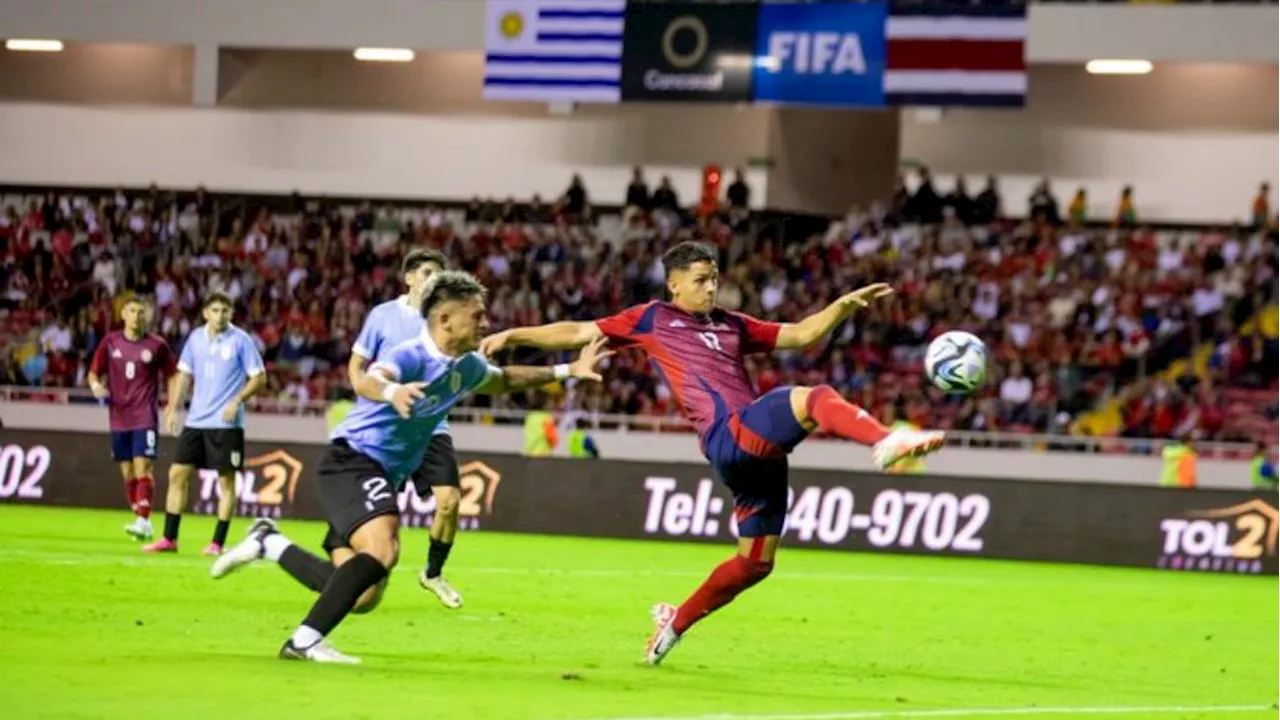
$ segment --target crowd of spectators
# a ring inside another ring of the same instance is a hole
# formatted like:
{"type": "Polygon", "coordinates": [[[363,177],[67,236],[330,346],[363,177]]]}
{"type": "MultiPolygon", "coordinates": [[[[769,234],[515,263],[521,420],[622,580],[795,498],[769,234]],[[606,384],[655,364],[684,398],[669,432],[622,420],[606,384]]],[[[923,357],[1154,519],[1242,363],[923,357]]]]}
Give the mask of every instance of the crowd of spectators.
{"type": "MultiPolygon", "coordinates": [[[[50,193],[11,204],[0,213],[0,385],[83,386],[87,357],[114,321],[123,298],[138,293],[154,300],[154,328],[177,350],[198,320],[201,297],[217,290],[236,300],[236,322],[252,333],[270,367],[267,397],[286,404],[328,400],[343,392],[349,348],[369,307],[398,295],[397,260],[409,247],[435,246],[488,285],[494,328],[599,317],[663,294],[662,250],[677,240],[698,239],[719,247],[723,269],[721,299],[723,306],[774,320],[795,321],[854,286],[890,281],[898,292],[839,329],[830,341],[811,351],[752,358],[748,366],[762,391],[779,385],[828,383],[883,417],[943,428],[1061,433],[1118,385],[1148,377],[1204,340],[1219,344],[1216,375],[1177,385],[1132,415],[1125,434],[1169,436],[1192,427],[1208,437],[1229,438],[1213,383],[1240,382],[1275,387],[1275,332],[1236,338],[1236,330],[1256,309],[1276,302],[1276,235],[1273,221],[1254,227],[1161,234],[1128,221],[1088,229],[1060,210],[1047,185],[1029,201],[1028,220],[1007,220],[996,182],[971,198],[962,187],[941,194],[927,178],[883,207],[855,208],[821,234],[790,240],[755,233],[746,209],[749,190],[740,175],[724,208],[689,212],[666,182],[650,187],[638,170],[620,220],[601,224],[579,179],[554,201],[475,200],[463,208],[337,202],[299,198],[254,199],[195,192],[50,193]],[[971,398],[949,398],[922,382],[920,366],[924,343],[943,329],[968,329],[988,341],[993,360],[986,389],[971,398]]],[[[603,413],[666,416],[676,413],[669,393],[639,355],[624,352],[611,363],[604,386],[576,388],[558,405],[603,413]]],[[[539,400],[515,398],[477,401],[517,404],[539,400]]]]}

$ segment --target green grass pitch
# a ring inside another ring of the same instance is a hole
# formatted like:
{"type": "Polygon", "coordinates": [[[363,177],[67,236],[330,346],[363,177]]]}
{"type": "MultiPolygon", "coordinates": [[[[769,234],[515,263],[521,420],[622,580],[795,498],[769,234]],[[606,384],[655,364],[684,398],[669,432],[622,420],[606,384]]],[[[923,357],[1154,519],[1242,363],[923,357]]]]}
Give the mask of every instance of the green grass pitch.
{"type": "MultiPolygon", "coordinates": [[[[282,662],[274,655],[314,597],[267,562],[218,581],[209,579],[207,559],[197,555],[213,527],[209,518],[185,518],[181,555],[146,557],[121,532],[127,513],[3,506],[0,510],[0,718],[352,719],[361,718],[692,718],[814,720],[877,718],[1275,718],[1278,674],[1277,580],[1273,577],[1231,577],[1138,570],[784,550],[774,576],[693,630],[660,669],[640,663],[654,600],[681,601],[731,549],[726,547],[470,533],[460,537],[446,574],[467,599],[464,609],[449,612],[417,587],[415,577],[426,549],[426,531],[406,531],[402,561],[382,606],[374,614],[351,617],[333,636],[334,645],[365,660],[358,668],[282,662]]],[[[285,522],[284,531],[314,549],[323,535],[317,523],[285,522]]],[[[238,540],[248,523],[238,519],[231,537],[238,540]]]]}

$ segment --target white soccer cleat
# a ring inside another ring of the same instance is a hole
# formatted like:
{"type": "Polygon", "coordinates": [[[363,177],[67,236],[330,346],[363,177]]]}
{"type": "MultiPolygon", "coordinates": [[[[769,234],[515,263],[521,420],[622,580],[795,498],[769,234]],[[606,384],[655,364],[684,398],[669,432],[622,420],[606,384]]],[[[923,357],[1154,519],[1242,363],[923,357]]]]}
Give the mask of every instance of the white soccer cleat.
{"type": "Polygon", "coordinates": [[[134,521],[124,527],[124,531],[131,537],[139,541],[150,540],[153,536],[153,529],[149,519],[136,516],[134,521]]]}
{"type": "Polygon", "coordinates": [[[435,594],[442,604],[451,609],[456,609],[462,607],[463,601],[459,593],[454,589],[440,576],[433,578],[427,578],[425,569],[419,576],[419,582],[422,588],[435,594]]]}
{"type": "Polygon", "coordinates": [[[308,661],[322,663],[347,664],[361,664],[361,659],[344,654],[323,640],[316,643],[306,648],[297,648],[291,639],[284,644],[279,653],[281,659],[308,661]]]}
{"type": "Polygon", "coordinates": [[[221,553],[211,566],[210,575],[215,579],[219,579],[242,567],[252,563],[263,557],[263,539],[268,535],[278,532],[274,523],[270,519],[262,518],[254,522],[250,528],[245,539],[236,545],[221,553]]]}
{"type": "Polygon", "coordinates": [[[904,458],[926,455],[939,449],[945,444],[945,433],[938,431],[923,431],[901,428],[893,431],[874,446],[872,453],[873,462],[881,469],[888,469],[904,458]]]}
{"type": "Polygon", "coordinates": [[[676,645],[682,636],[674,631],[673,626],[677,613],[677,608],[669,603],[659,603],[651,610],[655,623],[655,629],[647,644],[645,662],[650,665],[659,665],[663,659],[676,645]]]}

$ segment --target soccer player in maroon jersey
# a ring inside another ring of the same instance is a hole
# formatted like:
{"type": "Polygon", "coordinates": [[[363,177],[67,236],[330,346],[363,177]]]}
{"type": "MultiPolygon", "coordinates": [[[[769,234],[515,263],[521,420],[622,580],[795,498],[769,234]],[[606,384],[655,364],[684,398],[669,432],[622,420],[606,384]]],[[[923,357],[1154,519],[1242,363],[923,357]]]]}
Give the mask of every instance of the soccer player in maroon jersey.
{"type": "Polygon", "coordinates": [[[163,338],[146,332],[148,320],[147,305],[141,298],[131,297],[122,308],[123,330],[108,333],[99,344],[92,357],[88,375],[88,384],[96,398],[108,400],[112,456],[119,465],[124,482],[127,501],[135,515],[134,521],[125,527],[125,532],[139,540],[152,538],[153,530],[149,519],[153,494],[153,466],[157,448],[158,412],[158,393],[161,382],[175,372],[175,361],[163,338]]]}
{"type": "Polygon", "coordinates": [[[769,575],[785,522],[788,498],[788,454],[816,428],[873,448],[872,458],[883,469],[903,459],[934,451],[943,445],[943,433],[904,429],[891,431],[860,407],[848,403],[832,386],[781,387],[757,397],[742,359],[749,354],[811,347],[859,309],[893,291],[882,282],[853,291],[798,323],[772,323],[715,307],[719,278],[716,251],[699,243],[680,243],[662,257],[672,301],[646,303],[594,322],[562,322],[531,328],[516,328],[488,337],[480,350],[491,355],[506,347],[528,346],[546,349],[577,349],[603,335],[616,347],[643,348],[677,400],[682,413],[696,427],[704,454],[733,495],[739,537],[737,554],[716,568],[705,582],[679,607],[664,603],[654,607],[655,631],[646,648],[646,662],[657,665],[690,627],[769,575]]]}

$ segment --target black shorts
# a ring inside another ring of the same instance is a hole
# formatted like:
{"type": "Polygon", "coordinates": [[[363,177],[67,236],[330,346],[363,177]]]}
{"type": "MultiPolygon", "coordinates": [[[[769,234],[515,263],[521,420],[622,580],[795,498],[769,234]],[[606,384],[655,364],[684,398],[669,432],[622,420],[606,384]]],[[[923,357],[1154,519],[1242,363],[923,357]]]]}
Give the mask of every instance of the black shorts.
{"type": "Polygon", "coordinates": [[[420,496],[425,497],[432,487],[461,487],[456,453],[451,436],[445,433],[433,435],[429,443],[427,451],[419,468],[412,477],[416,488],[420,496]]]}
{"type": "Polygon", "coordinates": [[[236,472],[243,467],[244,455],[244,432],[242,428],[210,429],[184,428],[180,434],[174,463],[181,465],[189,465],[197,468],[214,470],[220,473],[236,472]]]}
{"type": "Polygon", "coordinates": [[[330,551],[335,547],[349,546],[351,533],[376,516],[399,514],[396,489],[382,466],[371,458],[354,450],[344,440],[338,439],[330,444],[317,469],[317,487],[330,527],[330,536],[325,539],[325,548],[330,551]]]}
{"type": "MultiPolygon", "coordinates": [[[[435,434],[429,443],[427,452],[418,470],[413,474],[412,479],[419,495],[425,498],[434,487],[449,487],[460,488],[460,479],[455,448],[450,435],[446,433],[435,434]]],[[[323,541],[323,548],[331,555],[334,549],[348,546],[345,537],[331,524],[323,541]]]]}

